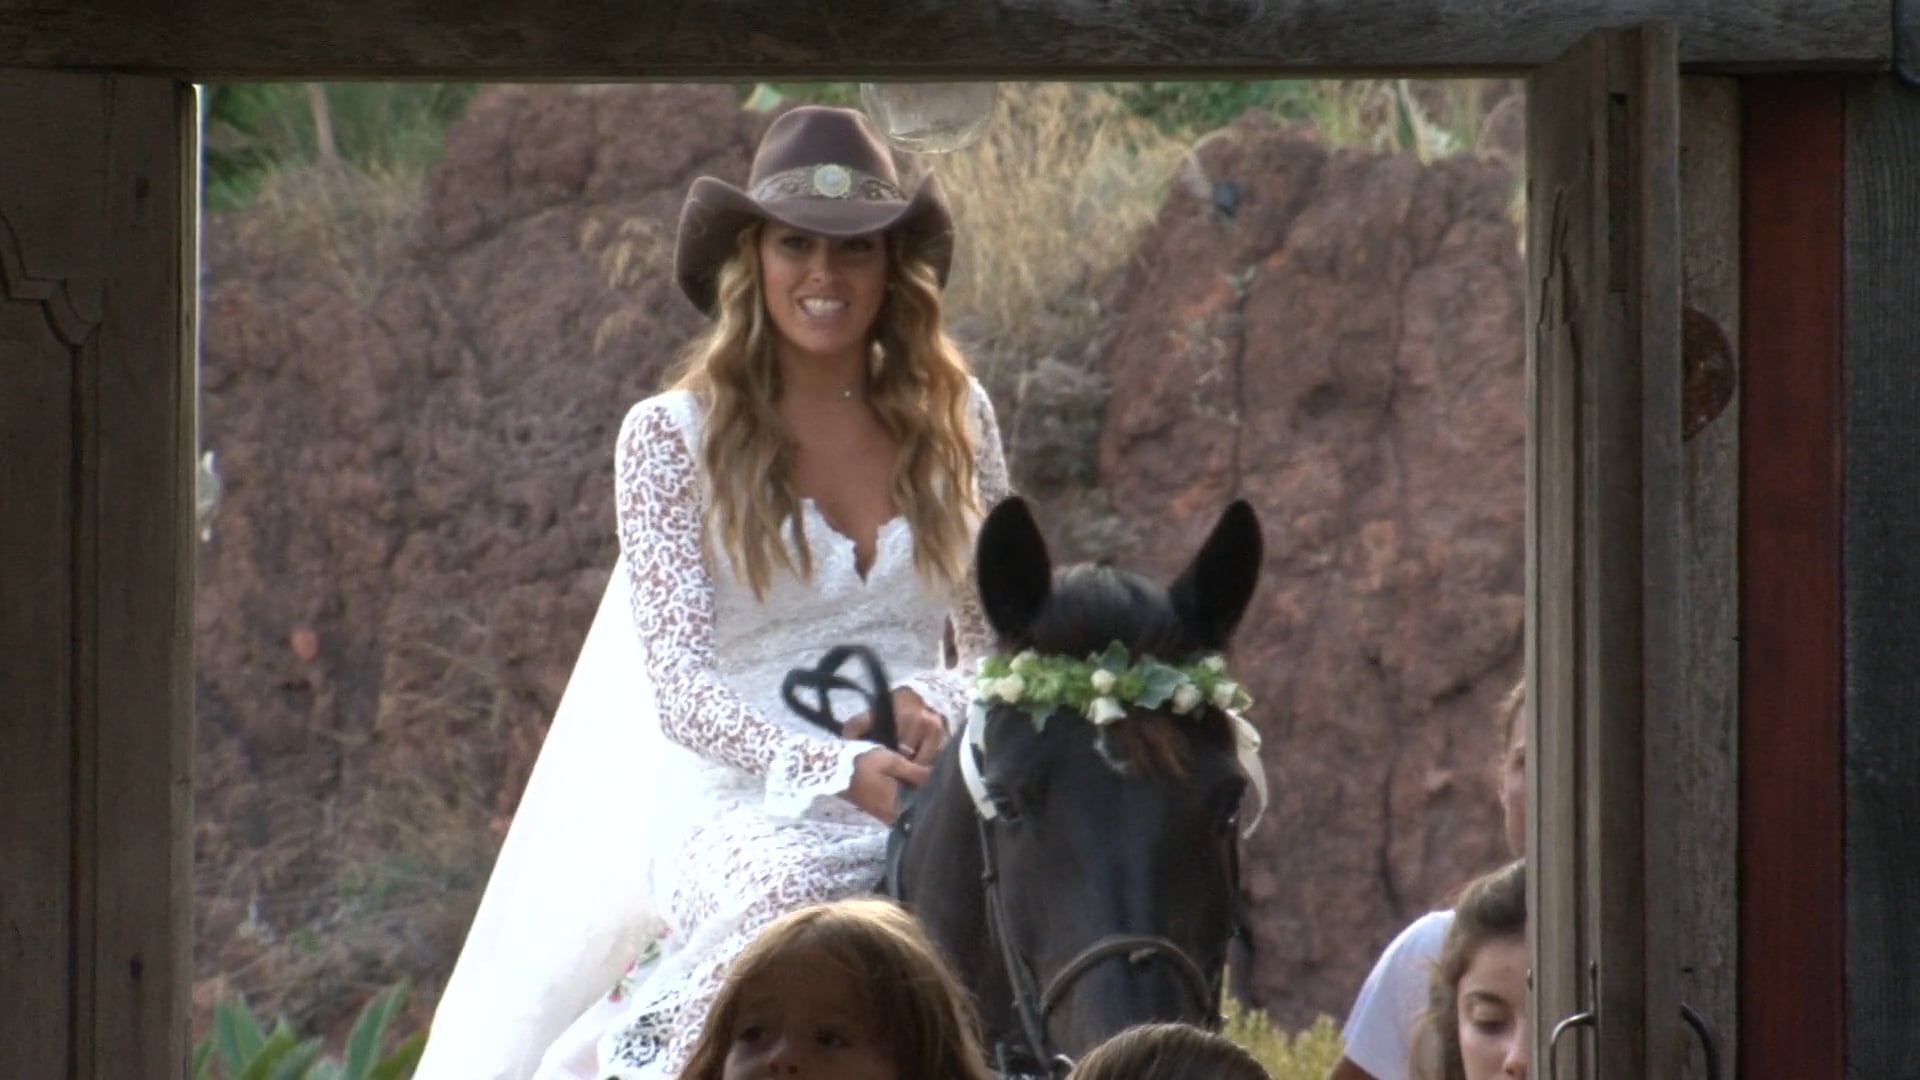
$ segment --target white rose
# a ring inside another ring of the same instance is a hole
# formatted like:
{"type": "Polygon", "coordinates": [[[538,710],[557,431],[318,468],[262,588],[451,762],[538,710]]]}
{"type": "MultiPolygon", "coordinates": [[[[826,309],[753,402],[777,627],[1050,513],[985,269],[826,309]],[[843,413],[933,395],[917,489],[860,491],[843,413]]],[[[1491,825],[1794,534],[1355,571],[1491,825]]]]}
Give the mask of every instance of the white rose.
{"type": "Polygon", "coordinates": [[[1017,654],[1010,662],[1009,667],[1012,672],[1019,675],[1025,675],[1032,674],[1039,661],[1038,654],[1029,649],[1017,654]]]}
{"type": "Polygon", "coordinates": [[[1217,674],[1224,671],[1225,667],[1224,658],[1218,655],[1209,655],[1201,661],[1200,666],[1206,672],[1217,674]]]}
{"type": "Polygon", "coordinates": [[[1202,696],[1197,686],[1190,682],[1180,685],[1174,692],[1171,699],[1173,712],[1184,715],[1191,713],[1201,702],[1202,696]]]}
{"type": "Polygon", "coordinates": [[[1019,674],[1010,674],[997,680],[994,688],[996,696],[1001,700],[1010,704],[1019,702],[1025,689],[1025,682],[1019,674]]]}
{"type": "Polygon", "coordinates": [[[1234,702],[1239,690],[1238,684],[1230,680],[1222,680],[1214,685],[1211,695],[1211,702],[1215,707],[1223,710],[1229,708],[1234,702]]]}
{"type": "Polygon", "coordinates": [[[1107,695],[1111,693],[1117,681],[1113,673],[1104,669],[1095,669],[1090,678],[1091,686],[1097,695],[1107,695]]]}
{"type": "Polygon", "coordinates": [[[1103,725],[1125,717],[1126,710],[1118,701],[1111,697],[1102,696],[1094,699],[1089,708],[1088,719],[1096,725],[1103,725]]]}

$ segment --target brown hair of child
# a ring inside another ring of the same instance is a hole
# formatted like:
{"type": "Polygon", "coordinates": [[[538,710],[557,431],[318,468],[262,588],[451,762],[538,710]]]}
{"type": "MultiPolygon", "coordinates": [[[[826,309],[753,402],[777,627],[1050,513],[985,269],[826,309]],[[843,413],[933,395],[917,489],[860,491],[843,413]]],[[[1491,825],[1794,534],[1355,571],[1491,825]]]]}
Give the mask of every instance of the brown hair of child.
{"type": "Polygon", "coordinates": [[[1226,1037],[1189,1025],[1173,1023],[1149,1023],[1126,1029],[1088,1052],[1069,1074],[1069,1080],[1271,1080],[1270,1074],[1247,1050],[1226,1037]]]}
{"type": "Polygon", "coordinates": [[[767,926],[733,961],[679,1080],[722,1080],[744,989],[779,960],[804,952],[856,985],[876,1031],[893,1053],[899,1077],[926,1080],[992,1080],[978,1041],[976,1016],[969,996],[912,916],[887,900],[860,898],[810,906],[794,911],[767,926]]]}

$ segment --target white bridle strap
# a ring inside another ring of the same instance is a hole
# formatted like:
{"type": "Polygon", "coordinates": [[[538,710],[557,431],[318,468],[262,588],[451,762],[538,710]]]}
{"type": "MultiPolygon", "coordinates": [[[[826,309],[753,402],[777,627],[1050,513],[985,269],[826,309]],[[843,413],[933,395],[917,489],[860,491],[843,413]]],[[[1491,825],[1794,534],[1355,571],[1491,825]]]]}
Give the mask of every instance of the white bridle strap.
{"type": "Polygon", "coordinates": [[[1268,787],[1260,752],[1262,741],[1257,729],[1240,712],[1227,710],[1235,738],[1237,760],[1257,795],[1255,811],[1242,830],[1242,837],[1249,836],[1262,817],[1268,805],[1268,787]]]}
{"type": "Polygon", "coordinates": [[[993,820],[998,814],[988,793],[981,770],[986,750],[987,711],[981,703],[974,702],[969,711],[964,734],[966,744],[959,751],[961,775],[978,813],[983,820],[993,820]]]}

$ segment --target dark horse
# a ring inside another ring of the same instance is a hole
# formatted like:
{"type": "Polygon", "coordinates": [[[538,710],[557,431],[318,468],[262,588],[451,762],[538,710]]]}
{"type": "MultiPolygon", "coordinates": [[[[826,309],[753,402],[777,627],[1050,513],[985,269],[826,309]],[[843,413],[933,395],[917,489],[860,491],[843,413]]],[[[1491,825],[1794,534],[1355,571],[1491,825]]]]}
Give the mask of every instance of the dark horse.
{"type": "MultiPolygon", "coordinates": [[[[1084,1051],[1127,1026],[1156,1019],[1217,1026],[1223,967],[1236,922],[1237,846],[1248,777],[1232,720],[1206,704],[1185,715],[1130,705],[1125,718],[1098,728],[1072,708],[1059,708],[1038,726],[1023,708],[997,705],[969,719],[985,728],[953,737],[925,785],[904,806],[888,877],[891,891],[915,912],[974,994],[1002,1072],[1056,1072],[1084,1051]],[[978,754],[971,790],[962,754],[978,754]]],[[[1185,571],[1167,588],[1137,574],[1099,564],[1054,570],[1043,536],[1017,497],[994,507],[979,532],[976,557],[979,594],[1000,650],[1079,659],[1102,653],[1116,640],[1132,654],[1179,666],[1225,650],[1255,588],[1263,551],[1259,522],[1244,501],[1228,507],[1185,571]]]]}

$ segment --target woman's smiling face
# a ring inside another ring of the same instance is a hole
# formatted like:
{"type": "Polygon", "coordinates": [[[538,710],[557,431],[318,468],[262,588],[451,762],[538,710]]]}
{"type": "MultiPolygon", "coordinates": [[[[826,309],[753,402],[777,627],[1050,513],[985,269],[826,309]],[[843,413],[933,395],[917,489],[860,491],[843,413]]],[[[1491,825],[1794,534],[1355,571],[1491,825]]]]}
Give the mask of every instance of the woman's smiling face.
{"type": "Polygon", "coordinates": [[[886,294],[888,260],[884,235],[878,233],[843,239],[828,238],[770,221],[761,230],[758,249],[765,306],[790,359],[821,358],[843,359],[864,354],[886,294]]]}

